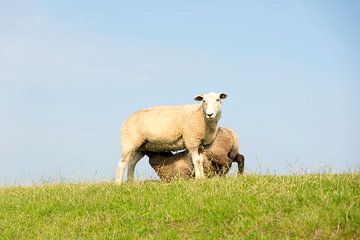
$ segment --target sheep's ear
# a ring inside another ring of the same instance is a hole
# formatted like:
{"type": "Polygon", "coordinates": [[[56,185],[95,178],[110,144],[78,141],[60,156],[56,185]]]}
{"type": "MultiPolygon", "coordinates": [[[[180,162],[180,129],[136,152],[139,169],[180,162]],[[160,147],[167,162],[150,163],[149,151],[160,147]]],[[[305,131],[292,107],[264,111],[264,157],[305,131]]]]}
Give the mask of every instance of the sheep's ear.
{"type": "Polygon", "coordinates": [[[227,98],[227,94],[225,93],[220,93],[220,99],[224,99],[227,98]]]}
{"type": "Polygon", "coordinates": [[[202,101],[203,100],[203,96],[201,95],[199,95],[195,97],[194,100],[197,101],[202,101]]]}

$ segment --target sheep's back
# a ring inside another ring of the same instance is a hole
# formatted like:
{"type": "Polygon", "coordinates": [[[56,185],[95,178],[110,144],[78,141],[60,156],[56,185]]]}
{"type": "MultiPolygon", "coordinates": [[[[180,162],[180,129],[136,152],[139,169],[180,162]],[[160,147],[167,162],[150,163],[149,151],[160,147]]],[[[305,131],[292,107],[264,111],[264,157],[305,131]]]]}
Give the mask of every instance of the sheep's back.
{"type": "Polygon", "coordinates": [[[143,143],[141,147],[141,151],[151,151],[156,152],[173,151],[185,149],[185,146],[183,138],[184,134],[184,129],[192,127],[189,125],[195,125],[195,129],[197,120],[190,119],[195,115],[194,113],[199,109],[199,105],[194,104],[192,105],[166,106],[159,106],[141,110],[131,115],[127,121],[123,125],[122,130],[122,134],[127,137],[132,135],[141,137],[143,143]]]}

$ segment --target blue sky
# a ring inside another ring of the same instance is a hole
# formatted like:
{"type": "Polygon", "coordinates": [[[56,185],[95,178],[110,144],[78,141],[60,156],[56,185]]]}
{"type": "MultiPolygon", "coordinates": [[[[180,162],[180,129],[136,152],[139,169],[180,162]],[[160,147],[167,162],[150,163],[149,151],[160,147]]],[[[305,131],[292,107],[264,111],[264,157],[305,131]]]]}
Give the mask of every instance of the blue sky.
{"type": "MultiPolygon", "coordinates": [[[[155,105],[192,103],[195,95],[212,91],[224,91],[230,95],[224,102],[221,125],[233,128],[240,139],[241,152],[246,156],[246,172],[286,174],[304,171],[312,172],[330,168],[336,173],[360,168],[360,115],[360,4],[356,1],[108,1],[0,1],[0,183],[7,184],[37,182],[42,179],[93,180],[112,179],[120,155],[119,126],[135,110],[155,105]]],[[[154,173],[148,165],[147,159],[143,159],[135,170],[139,178],[154,177],[154,173]]]]}

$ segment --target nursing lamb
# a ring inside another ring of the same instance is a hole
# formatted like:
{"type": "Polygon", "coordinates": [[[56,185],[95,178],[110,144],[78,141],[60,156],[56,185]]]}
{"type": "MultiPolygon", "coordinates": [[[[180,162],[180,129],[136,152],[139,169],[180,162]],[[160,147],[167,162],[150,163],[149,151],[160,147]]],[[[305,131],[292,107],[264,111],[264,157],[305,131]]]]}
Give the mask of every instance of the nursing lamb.
{"type": "MultiPolygon", "coordinates": [[[[239,147],[238,140],[234,132],[230,128],[219,127],[216,137],[212,143],[204,148],[204,172],[206,176],[223,176],[228,172],[233,162],[237,162],[238,172],[238,176],[244,172],[244,156],[239,153],[239,147]]],[[[152,167],[160,178],[161,179],[166,181],[179,178],[184,179],[188,179],[194,177],[194,169],[190,159],[188,150],[179,153],[163,152],[165,153],[146,152],[146,154],[149,158],[149,162],[152,167]]]]}

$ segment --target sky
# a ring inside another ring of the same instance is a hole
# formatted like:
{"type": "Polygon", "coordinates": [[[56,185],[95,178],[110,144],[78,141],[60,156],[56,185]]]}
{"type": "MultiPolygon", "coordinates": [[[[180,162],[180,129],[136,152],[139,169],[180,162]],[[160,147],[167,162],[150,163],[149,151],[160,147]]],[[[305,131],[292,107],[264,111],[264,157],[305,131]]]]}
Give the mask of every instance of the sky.
{"type": "MultiPolygon", "coordinates": [[[[240,140],[240,150],[246,157],[245,172],[259,174],[296,174],[318,172],[339,172],[360,171],[360,14],[360,3],[356,1],[143,1],[2,1],[0,3],[0,184],[29,184],[60,181],[112,181],[120,155],[119,130],[122,122],[132,113],[140,109],[158,105],[192,104],[194,96],[212,91],[228,93],[228,97],[223,103],[222,118],[218,125],[232,128],[240,140]]],[[[136,176],[140,179],[156,178],[145,157],[136,167],[136,176]]]]}

